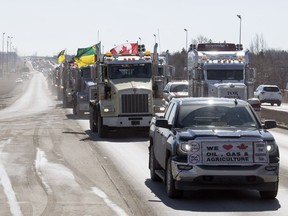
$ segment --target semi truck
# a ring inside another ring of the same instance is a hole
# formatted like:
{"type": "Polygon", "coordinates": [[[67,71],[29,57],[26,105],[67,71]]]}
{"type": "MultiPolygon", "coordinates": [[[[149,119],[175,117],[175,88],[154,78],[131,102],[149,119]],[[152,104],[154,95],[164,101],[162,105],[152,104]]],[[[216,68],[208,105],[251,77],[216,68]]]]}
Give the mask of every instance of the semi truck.
{"type": "Polygon", "coordinates": [[[76,71],[72,71],[74,72],[73,79],[74,79],[73,83],[74,83],[72,100],[73,104],[73,114],[78,118],[83,118],[87,116],[89,116],[89,105],[90,101],[94,96],[93,91],[94,93],[96,89],[96,85],[92,80],[92,73],[95,72],[95,65],[89,65],[78,68],[76,71]],[[90,94],[92,93],[93,95],[90,94]]]}
{"type": "Polygon", "coordinates": [[[254,87],[256,75],[255,69],[249,67],[249,50],[243,51],[243,47],[242,44],[226,43],[199,43],[198,45],[192,44],[189,49],[187,62],[189,86],[188,95],[192,97],[215,97],[236,98],[246,100],[254,97],[254,87]]]}
{"type": "Polygon", "coordinates": [[[163,97],[163,83],[156,77],[156,73],[152,68],[153,58],[150,52],[146,50],[145,45],[137,43],[128,45],[124,44],[112,49],[105,54],[97,54],[96,69],[92,76],[93,81],[96,87],[95,97],[91,99],[89,104],[90,112],[90,127],[92,131],[97,132],[99,137],[106,137],[110,129],[145,129],[149,130],[149,127],[152,117],[157,113],[165,111],[165,101],[163,97]],[[138,48],[135,50],[135,44],[138,48]]]}

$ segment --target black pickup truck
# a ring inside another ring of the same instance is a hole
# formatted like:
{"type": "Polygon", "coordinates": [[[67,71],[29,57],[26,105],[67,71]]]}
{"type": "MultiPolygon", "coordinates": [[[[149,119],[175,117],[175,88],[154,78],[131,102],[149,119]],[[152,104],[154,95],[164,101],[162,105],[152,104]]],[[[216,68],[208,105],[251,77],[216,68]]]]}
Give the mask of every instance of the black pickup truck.
{"type": "Polygon", "coordinates": [[[278,192],[279,172],[279,150],[274,138],[267,129],[276,127],[276,122],[273,120],[267,120],[262,123],[253,108],[248,102],[236,99],[218,98],[178,98],[170,101],[163,117],[154,117],[150,127],[149,164],[150,174],[153,181],[163,181],[169,198],[176,198],[182,196],[184,190],[218,189],[223,190],[256,190],[260,192],[261,198],[272,199],[276,197],[278,192]]]}

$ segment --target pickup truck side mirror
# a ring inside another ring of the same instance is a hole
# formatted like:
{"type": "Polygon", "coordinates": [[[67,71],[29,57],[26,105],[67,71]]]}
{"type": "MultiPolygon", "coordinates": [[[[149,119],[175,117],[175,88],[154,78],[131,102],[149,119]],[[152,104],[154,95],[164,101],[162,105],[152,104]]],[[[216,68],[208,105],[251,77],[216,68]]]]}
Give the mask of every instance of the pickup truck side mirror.
{"type": "Polygon", "coordinates": [[[171,129],[172,126],[167,123],[169,122],[165,119],[157,119],[155,123],[156,128],[157,127],[160,127],[168,129],[171,129]]]}
{"type": "Polygon", "coordinates": [[[267,129],[276,128],[277,126],[277,124],[275,120],[265,120],[264,123],[264,125],[263,125],[265,129],[267,129]]]}

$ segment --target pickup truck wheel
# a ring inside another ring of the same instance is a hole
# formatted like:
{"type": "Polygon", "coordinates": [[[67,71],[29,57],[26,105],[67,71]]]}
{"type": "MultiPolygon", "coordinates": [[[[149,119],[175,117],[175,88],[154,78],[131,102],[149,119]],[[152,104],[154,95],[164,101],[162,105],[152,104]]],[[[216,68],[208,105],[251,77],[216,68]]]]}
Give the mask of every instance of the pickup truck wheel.
{"type": "Polygon", "coordinates": [[[150,148],[149,161],[150,165],[149,163],[150,173],[150,177],[152,181],[159,181],[162,179],[156,174],[155,170],[160,167],[159,166],[159,165],[155,159],[154,147],[152,145],[150,148]]]}
{"type": "Polygon", "coordinates": [[[173,179],[172,172],[171,163],[172,159],[171,156],[170,156],[167,161],[166,166],[165,182],[166,192],[169,198],[180,198],[182,196],[183,192],[182,190],[177,190],[175,187],[175,180],[173,179]]]}
{"type": "Polygon", "coordinates": [[[268,191],[259,191],[260,195],[262,199],[273,199],[277,196],[278,192],[278,182],[275,183],[276,190],[268,191]]]}

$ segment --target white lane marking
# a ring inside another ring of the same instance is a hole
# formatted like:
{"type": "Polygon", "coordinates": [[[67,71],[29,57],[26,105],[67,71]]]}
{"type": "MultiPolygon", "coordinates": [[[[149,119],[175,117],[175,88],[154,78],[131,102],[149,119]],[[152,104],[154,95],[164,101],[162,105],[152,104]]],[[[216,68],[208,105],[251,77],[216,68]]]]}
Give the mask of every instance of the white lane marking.
{"type": "Polygon", "coordinates": [[[92,187],[92,191],[98,196],[103,199],[106,204],[119,216],[127,216],[126,212],[121,208],[111,201],[103,191],[96,187],[92,187]]]}
{"type": "Polygon", "coordinates": [[[43,163],[47,163],[47,159],[45,157],[45,153],[38,148],[37,149],[37,150],[35,162],[35,169],[37,174],[41,180],[42,184],[43,184],[45,189],[48,194],[51,194],[52,192],[51,188],[50,187],[46,182],[43,175],[42,176],[41,170],[41,166],[43,166],[43,163]]]}
{"type": "MultiPolygon", "coordinates": [[[[14,216],[21,216],[23,215],[21,211],[21,209],[18,203],[16,198],[15,193],[11,184],[9,177],[6,172],[5,168],[3,166],[1,158],[0,159],[0,181],[4,189],[4,192],[7,198],[11,213],[14,216]]],[[[2,142],[1,146],[4,145],[9,144],[11,141],[11,139],[6,140],[8,141],[2,142]]],[[[1,151],[2,153],[2,149],[1,147],[1,151]]]]}

